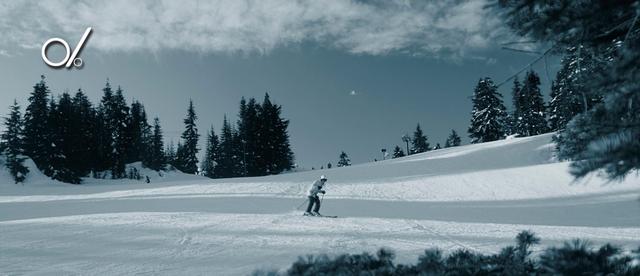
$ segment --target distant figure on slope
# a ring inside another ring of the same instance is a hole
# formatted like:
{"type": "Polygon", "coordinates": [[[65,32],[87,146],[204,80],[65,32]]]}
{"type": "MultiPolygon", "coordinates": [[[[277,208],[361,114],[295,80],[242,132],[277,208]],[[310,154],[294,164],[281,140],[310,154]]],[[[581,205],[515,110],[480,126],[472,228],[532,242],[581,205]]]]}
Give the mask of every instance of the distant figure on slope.
{"type": "Polygon", "coordinates": [[[327,179],[323,174],[318,181],[317,179],[308,192],[308,197],[309,203],[306,212],[303,214],[306,216],[322,216],[319,212],[320,207],[320,200],[318,196],[318,192],[323,194],[327,193],[322,189],[324,184],[326,183],[327,179]],[[313,212],[311,211],[313,207],[313,212]],[[315,204],[315,209],[314,207],[315,204]]]}

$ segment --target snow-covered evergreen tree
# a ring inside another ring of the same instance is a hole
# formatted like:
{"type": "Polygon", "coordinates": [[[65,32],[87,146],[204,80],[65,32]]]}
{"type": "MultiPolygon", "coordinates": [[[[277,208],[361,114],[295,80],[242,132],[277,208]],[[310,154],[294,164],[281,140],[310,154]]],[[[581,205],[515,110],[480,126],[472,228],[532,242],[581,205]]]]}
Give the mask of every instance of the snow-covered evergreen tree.
{"type": "Polygon", "coordinates": [[[113,126],[110,125],[106,114],[110,114],[111,102],[113,96],[113,92],[109,82],[107,81],[104,88],[102,89],[103,93],[100,103],[97,108],[96,112],[94,144],[96,148],[96,164],[94,173],[94,177],[103,177],[95,174],[99,171],[102,171],[110,169],[113,163],[112,156],[112,143],[113,139],[112,134],[113,126]]]}
{"type": "Polygon", "coordinates": [[[555,131],[563,129],[570,120],[578,114],[585,112],[597,104],[601,102],[601,96],[595,91],[590,90],[585,84],[589,82],[591,77],[601,65],[582,45],[574,47],[569,47],[566,51],[561,63],[562,67],[557,73],[552,85],[551,95],[551,99],[549,103],[549,118],[550,128],[555,131]]]}
{"type": "Polygon", "coordinates": [[[216,178],[215,168],[219,159],[218,160],[219,146],[219,139],[214,130],[213,126],[212,126],[209,133],[207,137],[207,144],[205,152],[204,160],[202,162],[202,167],[203,175],[210,178],[216,178]]]}
{"type": "Polygon", "coordinates": [[[419,124],[418,123],[415,132],[414,130],[412,141],[412,153],[421,153],[430,150],[430,145],[429,145],[427,136],[424,134],[419,124]]]}
{"type": "Polygon", "coordinates": [[[237,144],[238,141],[237,136],[233,128],[229,122],[225,115],[221,132],[216,163],[213,174],[215,178],[226,178],[238,176],[242,174],[243,170],[239,148],[237,144]]]}
{"type": "Polygon", "coordinates": [[[558,81],[560,70],[556,76],[556,80],[552,81],[549,105],[548,108],[549,118],[549,122],[550,130],[555,131],[563,129],[566,125],[577,113],[573,114],[571,106],[569,101],[571,97],[567,97],[569,92],[561,86],[558,81]]]}
{"type": "Polygon", "coordinates": [[[51,134],[48,126],[49,118],[49,90],[46,84],[44,76],[41,76],[41,80],[33,87],[33,91],[28,99],[29,104],[27,105],[24,117],[24,153],[34,161],[37,167],[47,175],[49,176],[53,173],[49,169],[52,147],[51,134]]]}
{"type": "Polygon", "coordinates": [[[234,177],[247,176],[246,158],[244,154],[246,146],[242,140],[240,135],[238,131],[234,128],[232,128],[232,139],[233,153],[235,164],[234,177]]]}
{"type": "Polygon", "coordinates": [[[177,144],[175,153],[176,151],[175,158],[173,164],[174,167],[179,170],[183,167],[182,160],[186,159],[185,158],[184,155],[185,153],[182,148],[183,148],[182,142],[180,140],[177,144]]]}
{"type": "Polygon", "coordinates": [[[585,112],[580,113],[568,122],[566,127],[554,138],[558,145],[558,154],[560,158],[574,160],[571,166],[571,172],[577,177],[582,177],[593,171],[603,170],[612,179],[621,179],[631,172],[640,170],[640,117],[640,105],[636,104],[640,101],[640,76],[635,68],[639,68],[640,32],[628,36],[631,43],[625,44],[618,49],[619,53],[613,58],[613,62],[609,63],[592,75],[590,80],[585,84],[587,90],[596,90],[595,95],[602,95],[602,102],[596,104],[585,112]]]}
{"type": "Polygon", "coordinates": [[[337,164],[338,167],[342,167],[351,166],[351,161],[348,155],[343,150],[339,156],[339,160],[337,164]]]}
{"type": "Polygon", "coordinates": [[[122,89],[119,86],[114,95],[114,93],[108,80],[103,90],[103,96],[99,107],[98,114],[99,125],[96,131],[100,134],[97,141],[98,147],[98,156],[101,161],[98,170],[103,169],[110,169],[112,178],[121,178],[126,177],[125,168],[127,157],[128,148],[131,142],[129,132],[129,109],[124,98],[122,89]]]}
{"type": "Polygon", "coordinates": [[[110,117],[110,122],[114,128],[112,150],[112,156],[114,163],[112,167],[112,178],[121,178],[126,177],[125,169],[127,162],[127,153],[132,142],[132,138],[129,134],[130,125],[129,106],[127,105],[124,97],[122,88],[118,87],[113,98],[111,111],[113,112],[110,117]]]}
{"type": "Polygon", "coordinates": [[[505,120],[505,134],[510,135],[517,134],[518,132],[517,127],[519,120],[521,117],[521,112],[520,108],[523,104],[522,105],[523,98],[521,97],[521,93],[522,85],[518,78],[517,74],[514,78],[512,90],[512,103],[513,109],[511,113],[507,113],[505,120]]]}
{"type": "Polygon", "coordinates": [[[178,148],[177,155],[177,168],[185,173],[194,174],[198,173],[198,163],[197,154],[199,150],[198,145],[199,134],[196,125],[197,116],[195,110],[192,99],[190,100],[186,118],[184,119],[185,129],[181,136],[183,142],[182,146],[178,148]]]}
{"type": "Polygon", "coordinates": [[[143,104],[138,101],[133,101],[130,108],[129,124],[127,131],[127,137],[131,142],[127,149],[126,162],[130,163],[138,161],[143,161],[153,159],[150,157],[145,157],[145,154],[147,154],[152,142],[152,129],[147,120],[147,115],[145,110],[143,104]]]}
{"type": "Polygon", "coordinates": [[[73,154],[67,158],[72,170],[76,171],[78,175],[85,176],[98,167],[97,152],[96,135],[98,135],[96,112],[88,98],[80,88],[72,98],[73,112],[71,120],[71,128],[74,134],[69,143],[73,145],[73,154]]]}
{"type": "Polygon", "coordinates": [[[177,155],[175,146],[173,140],[171,140],[165,151],[165,159],[167,163],[168,164],[175,167],[176,158],[176,154],[177,155]]]}
{"type": "Polygon", "coordinates": [[[262,158],[259,147],[262,142],[261,137],[259,115],[260,107],[254,98],[250,98],[247,102],[244,98],[241,99],[238,124],[238,133],[240,140],[239,148],[242,152],[243,176],[256,176],[265,175],[264,170],[260,167],[260,163],[259,159],[262,158]]]}
{"type": "Polygon", "coordinates": [[[149,152],[144,156],[147,156],[146,162],[143,162],[147,167],[157,171],[164,170],[167,164],[164,149],[163,135],[159,119],[159,118],[155,116],[153,124],[153,131],[149,140],[149,144],[145,150],[149,152]]]}
{"type": "Polygon", "coordinates": [[[576,48],[581,51],[587,51],[604,62],[584,83],[584,91],[603,96],[603,101],[586,112],[579,114],[569,121],[557,139],[560,157],[572,159],[572,173],[579,178],[591,172],[603,169],[611,179],[622,178],[632,171],[640,169],[640,96],[640,42],[640,28],[637,21],[640,10],[639,1],[579,1],[561,0],[552,2],[541,0],[515,1],[501,1],[498,6],[504,9],[503,13],[509,25],[520,35],[554,45],[558,50],[576,48]]]}
{"type": "Polygon", "coordinates": [[[51,178],[64,182],[78,184],[81,182],[82,172],[76,170],[71,158],[75,153],[77,145],[73,144],[73,137],[78,135],[77,129],[73,129],[72,119],[74,115],[74,109],[71,97],[68,93],[62,93],[57,104],[52,98],[50,105],[50,112],[48,125],[51,141],[51,149],[50,162],[47,170],[51,172],[51,178]]]}
{"type": "Polygon", "coordinates": [[[258,116],[259,126],[258,130],[260,137],[258,149],[259,155],[259,166],[264,174],[277,174],[293,168],[293,164],[294,156],[290,146],[288,130],[289,121],[281,117],[282,106],[272,103],[269,95],[265,94],[264,99],[260,107],[258,116]]]}
{"type": "Polygon", "coordinates": [[[445,148],[451,147],[460,146],[461,142],[461,139],[455,130],[452,129],[452,130],[445,143],[445,148]]]}
{"type": "Polygon", "coordinates": [[[517,94],[517,99],[514,100],[515,108],[514,106],[515,128],[516,133],[522,136],[530,136],[545,133],[548,131],[545,112],[546,110],[543,98],[539,87],[540,85],[540,80],[537,74],[533,71],[528,71],[524,80],[524,84],[517,94]]]}
{"type": "Polygon", "coordinates": [[[501,96],[497,91],[497,88],[490,78],[484,78],[479,80],[474,91],[472,117],[468,131],[471,139],[471,143],[480,143],[498,140],[504,138],[505,134],[505,120],[506,112],[501,96]]]}
{"type": "Polygon", "coordinates": [[[9,116],[5,118],[5,122],[4,123],[5,129],[1,136],[2,140],[2,144],[0,146],[6,158],[5,163],[6,168],[8,169],[16,184],[24,181],[29,172],[28,168],[24,166],[23,162],[26,159],[23,154],[23,124],[21,116],[20,107],[15,99],[13,104],[10,108],[9,116]]]}
{"type": "Polygon", "coordinates": [[[404,157],[405,155],[404,151],[397,145],[396,145],[393,152],[392,157],[393,158],[395,158],[404,157]]]}

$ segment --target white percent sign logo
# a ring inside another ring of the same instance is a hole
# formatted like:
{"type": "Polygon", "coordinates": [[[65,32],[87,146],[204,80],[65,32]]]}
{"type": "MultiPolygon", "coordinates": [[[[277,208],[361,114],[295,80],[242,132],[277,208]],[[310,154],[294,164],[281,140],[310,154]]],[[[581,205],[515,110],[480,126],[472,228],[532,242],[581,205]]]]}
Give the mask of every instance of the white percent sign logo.
{"type": "Polygon", "coordinates": [[[86,40],[89,36],[92,31],[91,27],[87,28],[78,44],[74,49],[72,53],[71,52],[69,45],[66,41],[60,38],[52,38],[48,40],[43,44],[41,52],[42,57],[45,63],[50,66],[56,68],[64,66],[64,67],[69,68],[72,64],[76,67],[81,67],[83,63],[82,59],[78,57],[77,58],[78,54],[83,47],[86,40]],[[58,43],[64,46],[66,51],[65,58],[59,62],[53,62],[47,58],[47,50],[49,46],[54,43],[58,43]]]}

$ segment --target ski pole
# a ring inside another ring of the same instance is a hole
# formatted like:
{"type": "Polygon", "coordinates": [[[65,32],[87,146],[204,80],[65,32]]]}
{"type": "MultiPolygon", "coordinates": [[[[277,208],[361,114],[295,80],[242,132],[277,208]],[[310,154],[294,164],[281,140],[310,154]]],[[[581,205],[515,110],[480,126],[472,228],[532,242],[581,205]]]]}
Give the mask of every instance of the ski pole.
{"type": "Polygon", "coordinates": [[[296,209],[297,210],[299,210],[300,206],[301,208],[306,202],[307,204],[308,199],[307,199],[301,203],[296,209]]]}
{"type": "Polygon", "coordinates": [[[324,192],[321,197],[320,204],[321,206],[322,204],[322,203],[324,196],[324,192]]]}

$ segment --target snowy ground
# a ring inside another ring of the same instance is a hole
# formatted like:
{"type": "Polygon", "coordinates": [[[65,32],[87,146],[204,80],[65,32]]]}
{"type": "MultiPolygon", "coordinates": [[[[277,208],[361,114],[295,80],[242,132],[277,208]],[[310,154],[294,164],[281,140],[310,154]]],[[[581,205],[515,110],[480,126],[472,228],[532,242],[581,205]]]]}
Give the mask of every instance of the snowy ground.
{"type": "Polygon", "coordinates": [[[215,181],[176,173],[167,173],[162,176],[140,169],[153,180],[150,184],[134,181],[87,180],[83,186],[55,183],[33,172],[25,186],[12,184],[5,171],[0,171],[0,274],[185,274],[246,274],[258,268],[285,268],[299,256],[311,253],[335,253],[373,251],[382,246],[394,249],[400,262],[413,262],[424,249],[435,246],[448,250],[464,248],[491,253],[511,242],[519,230],[532,230],[542,237],[544,246],[579,237],[591,240],[596,244],[610,242],[632,248],[640,245],[640,177],[634,174],[621,183],[608,183],[595,175],[574,184],[567,172],[567,163],[554,162],[550,134],[435,151],[405,158],[329,170],[306,172],[259,178],[245,178],[215,181]],[[337,219],[301,217],[297,210],[307,187],[321,173],[329,177],[323,212],[341,216],[337,219]]]}

